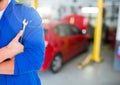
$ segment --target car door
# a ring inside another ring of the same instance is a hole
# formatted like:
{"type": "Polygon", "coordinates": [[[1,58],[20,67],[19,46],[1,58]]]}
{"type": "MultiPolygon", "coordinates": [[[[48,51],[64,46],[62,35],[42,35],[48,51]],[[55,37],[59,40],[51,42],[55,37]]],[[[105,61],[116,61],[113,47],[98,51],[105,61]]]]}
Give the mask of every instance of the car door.
{"type": "Polygon", "coordinates": [[[68,60],[69,56],[71,55],[70,51],[70,47],[69,36],[68,37],[69,33],[67,29],[68,29],[68,26],[64,24],[59,24],[61,25],[56,26],[54,30],[55,30],[55,31],[59,37],[60,38],[56,38],[58,39],[56,40],[58,44],[59,42],[59,48],[58,49],[61,54],[62,52],[63,58],[64,61],[68,60]]]}
{"type": "Polygon", "coordinates": [[[76,47],[76,41],[74,40],[75,38],[73,34],[71,29],[70,28],[69,23],[68,25],[67,23],[63,25],[67,27],[64,29],[65,35],[66,33],[65,38],[67,38],[69,43],[68,52],[69,52],[68,55],[67,59],[69,60],[73,55],[74,57],[74,55],[76,52],[75,53],[76,49],[75,51],[76,47]]]}
{"type": "MultiPolygon", "coordinates": [[[[77,47],[78,43],[78,39],[82,39],[80,38],[78,38],[77,33],[79,32],[75,33],[72,29],[73,29],[70,24],[66,23],[63,24],[61,24],[62,29],[61,27],[60,32],[61,32],[60,35],[62,36],[61,40],[63,40],[67,42],[67,43],[66,47],[67,45],[66,52],[67,50],[66,56],[66,60],[69,60],[72,56],[76,56],[74,55],[79,51],[75,49],[79,48],[77,47]]],[[[78,31],[78,30],[77,29],[77,31],[78,31]]]]}
{"type": "Polygon", "coordinates": [[[68,59],[75,55],[77,50],[75,49],[77,48],[76,44],[77,44],[76,40],[76,36],[75,35],[77,34],[73,33],[73,32],[71,28],[71,25],[70,24],[66,24],[67,26],[66,31],[67,29],[67,36],[66,36],[69,40],[69,44],[70,48],[69,46],[69,52],[70,56],[68,56],[68,59]]]}

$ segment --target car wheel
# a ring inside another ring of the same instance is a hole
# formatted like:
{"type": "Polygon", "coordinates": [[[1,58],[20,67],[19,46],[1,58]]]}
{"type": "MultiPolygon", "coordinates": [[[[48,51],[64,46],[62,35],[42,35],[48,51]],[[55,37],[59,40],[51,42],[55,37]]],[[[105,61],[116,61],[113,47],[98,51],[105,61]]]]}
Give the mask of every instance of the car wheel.
{"type": "Polygon", "coordinates": [[[50,69],[53,73],[55,73],[59,72],[62,66],[62,56],[60,55],[56,55],[53,60],[51,64],[50,69]]]}

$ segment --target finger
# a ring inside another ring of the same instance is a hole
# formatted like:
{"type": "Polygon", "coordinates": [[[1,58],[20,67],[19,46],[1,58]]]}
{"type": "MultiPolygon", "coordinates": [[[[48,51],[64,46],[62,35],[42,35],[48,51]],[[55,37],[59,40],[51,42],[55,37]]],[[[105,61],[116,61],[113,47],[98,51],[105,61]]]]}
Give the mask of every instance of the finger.
{"type": "Polygon", "coordinates": [[[22,29],[16,36],[16,37],[14,38],[17,42],[22,35],[23,33],[22,29]]]}

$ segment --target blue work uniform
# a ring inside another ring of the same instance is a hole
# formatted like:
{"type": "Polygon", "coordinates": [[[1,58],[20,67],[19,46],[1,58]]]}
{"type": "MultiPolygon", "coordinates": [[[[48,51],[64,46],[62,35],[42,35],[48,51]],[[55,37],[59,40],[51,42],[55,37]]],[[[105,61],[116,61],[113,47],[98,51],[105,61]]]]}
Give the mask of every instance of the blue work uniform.
{"type": "Polygon", "coordinates": [[[25,18],[28,22],[28,24],[26,28],[25,32],[23,36],[23,42],[22,42],[24,46],[24,52],[21,53],[15,56],[14,62],[14,74],[12,75],[8,75],[0,74],[0,85],[41,85],[41,83],[39,77],[37,73],[37,70],[39,70],[43,63],[44,59],[44,52],[45,48],[44,41],[44,36],[42,24],[41,19],[38,13],[32,8],[27,7],[12,0],[6,9],[0,21],[0,48],[1,48],[9,44],[9,43],[18,33],[22,28],[23,24],[22,23],[25,18]]]}

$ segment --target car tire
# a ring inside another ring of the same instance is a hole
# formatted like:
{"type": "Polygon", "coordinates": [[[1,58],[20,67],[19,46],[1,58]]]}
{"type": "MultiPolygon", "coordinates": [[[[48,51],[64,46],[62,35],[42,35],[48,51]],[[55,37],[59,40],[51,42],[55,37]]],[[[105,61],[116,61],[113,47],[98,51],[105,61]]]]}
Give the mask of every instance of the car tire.
{"type": "Polygon", "coordinates": [[[59,55],[56,55],[52,61],[51,64],[50,69],[52,73],[56,73],[60,71],[62,67],[62,57],[59,53],[59,55]]]}

